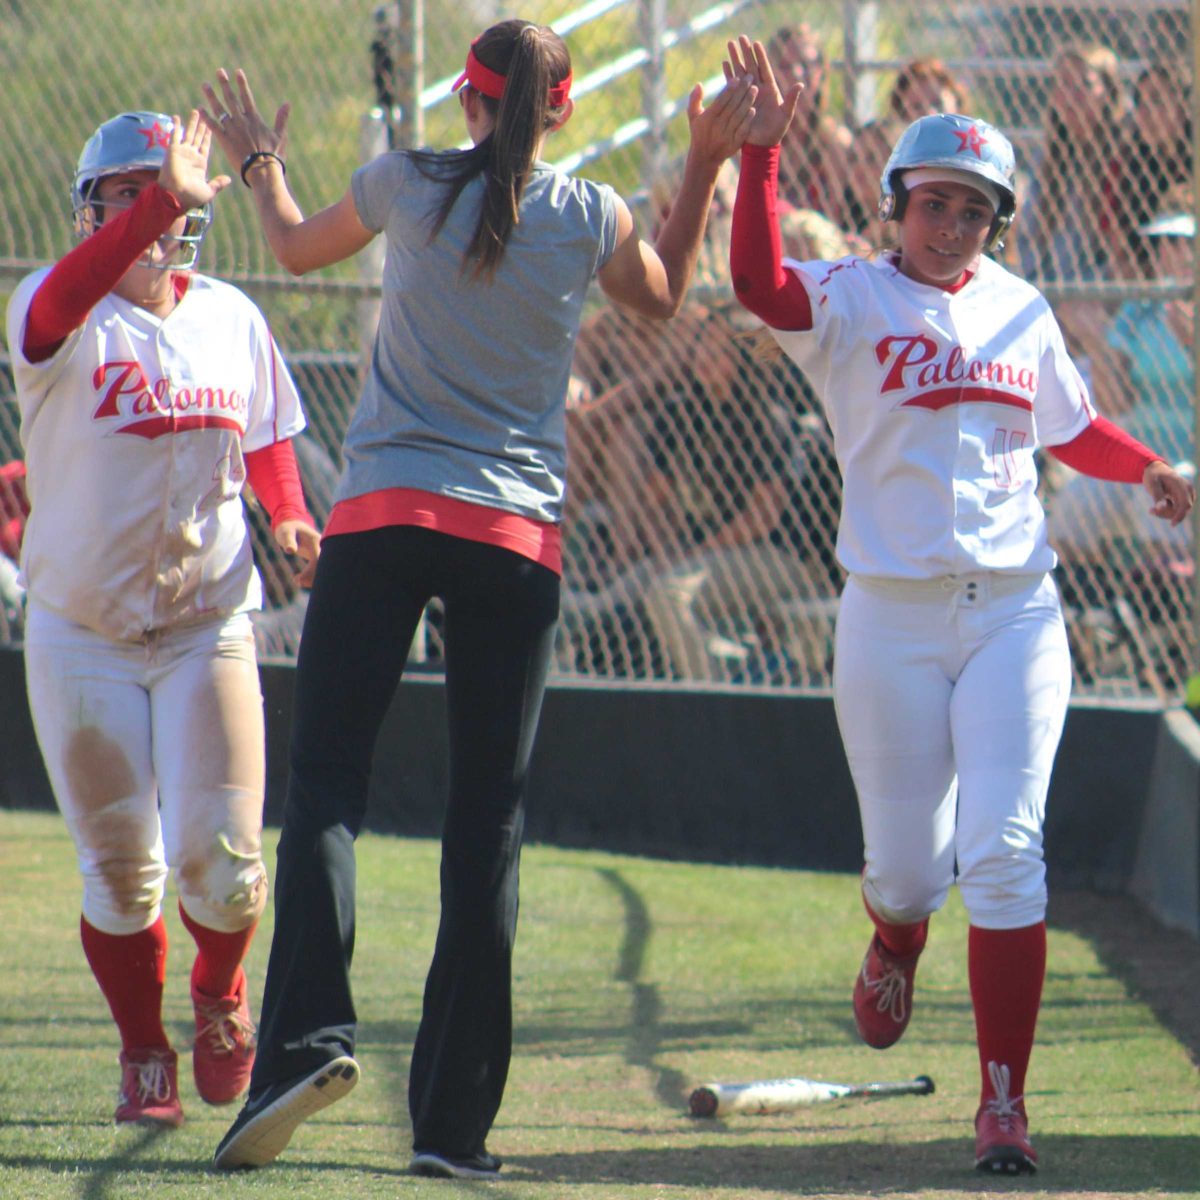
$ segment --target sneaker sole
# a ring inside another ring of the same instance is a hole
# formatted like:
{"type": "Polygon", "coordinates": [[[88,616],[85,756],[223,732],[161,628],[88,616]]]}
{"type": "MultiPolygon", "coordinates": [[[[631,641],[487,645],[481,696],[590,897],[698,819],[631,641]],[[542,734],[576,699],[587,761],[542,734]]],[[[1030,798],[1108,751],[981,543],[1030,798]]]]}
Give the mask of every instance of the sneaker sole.
{"type": "Polygon", "coordinates": [[[976,1169],[981,1172],[992,1174],[1036,1174],[1038,1165],[1017,1147],[1001,1147],[990,1150],[976,1160],[976,1169]]]}
{"type": "Polygon", "coordinates": [[[413,1156],[410,1162],[410,1170],[413,1174],[430,1177],[469,1179],[487,1181],[495,1181],[499,1179],[499,1169],[483,1169],[455,1163],[438,1155],[427,1153],[421,1153],[413,1156]]]}
{"type": "Polygon", "coordinates": [[[255,1112],[220,1145],[214,1157],[213,1166],[219,1170],[249,1169],[268,1165],[285,1149],[297,1127],[311,1116],[346,1096],[357,1083],[360,1075],[358,1064],[350,1056],[341,1056],[298,1083],[270,1104],[255,1112]]]}

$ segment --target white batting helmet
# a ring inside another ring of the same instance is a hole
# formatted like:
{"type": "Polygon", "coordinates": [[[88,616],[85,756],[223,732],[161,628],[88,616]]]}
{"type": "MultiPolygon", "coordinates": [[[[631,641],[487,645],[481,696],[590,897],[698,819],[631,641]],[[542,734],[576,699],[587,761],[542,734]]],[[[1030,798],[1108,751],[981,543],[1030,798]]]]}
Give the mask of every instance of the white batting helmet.
{"type": "MultiPolygon", "coordinates": [[[[71,189],[75,231],[77,236],[88,236],[102,223],[103,216],[94,200],[95,187],[104,177],[140,170],[159,170],[164,162],[174,121],[169,115],[148,111],[132,111],[119,114],[99,126],[86,142],[79,158],[71,189]]],[[[166,269],[187,269],[194,266],[202,240],[212,218],[211,205],[188,210],[184,231],[173,239],[180,244],[179,253],[173,260],[156,265],[166,269]]]]}
{"type": "Polygon", "coordinates": [[[988,251],[1000,248],[1015,215],[1015,156],[1011,143],[997,128],[985,121],[957,114],[942,113],[923,116],[909,125],[896,142],[881,175],[880,186],[879,215],[882,220],[900,220],[908,194],[901,179],[904,172],[919,167],[944,168],[978,176],[998,193],[999,203],[986,245],[988,251]]]}

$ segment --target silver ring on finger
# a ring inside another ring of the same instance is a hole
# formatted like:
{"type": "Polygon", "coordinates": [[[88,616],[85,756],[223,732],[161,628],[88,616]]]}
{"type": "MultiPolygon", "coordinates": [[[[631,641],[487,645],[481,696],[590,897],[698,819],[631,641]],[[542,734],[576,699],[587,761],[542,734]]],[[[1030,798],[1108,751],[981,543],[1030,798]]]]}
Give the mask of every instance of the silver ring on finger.
{"type": "Polygon", "coordinates": [[[227,121],[231,119],[231,114],[228,112],[224,112],[219,116],[218,121],[219,124],[224,125],[227,121]]]}

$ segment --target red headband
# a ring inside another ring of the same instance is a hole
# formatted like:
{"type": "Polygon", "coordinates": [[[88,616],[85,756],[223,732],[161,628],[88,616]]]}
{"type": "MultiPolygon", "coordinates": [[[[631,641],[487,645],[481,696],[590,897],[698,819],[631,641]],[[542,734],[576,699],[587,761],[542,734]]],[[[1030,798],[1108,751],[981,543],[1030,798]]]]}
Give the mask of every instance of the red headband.
{"type": "MultiPolygon", "coordinates": [[[[472,42],[472,47],[468,52],[465,69],[452,86],[452,92],[457,92],[463,85],[468,83],[482,94],[497,101],[501,98],[505,87],[506,76],[493,71],[481,62],[475,55],[472,42]]],[[[572,82],[572,76],[569,72],[565,79],[550,88],[548,95],[549,104],[553,107],[561,106],[568,99],[572,82]]]]}

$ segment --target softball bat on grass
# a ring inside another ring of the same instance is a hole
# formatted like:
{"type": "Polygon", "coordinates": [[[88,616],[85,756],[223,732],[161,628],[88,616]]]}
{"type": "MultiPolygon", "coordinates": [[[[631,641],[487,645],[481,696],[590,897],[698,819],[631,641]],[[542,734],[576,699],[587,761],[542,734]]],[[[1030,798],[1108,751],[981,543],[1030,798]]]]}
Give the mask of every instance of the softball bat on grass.
{"type": "Polygon", "coordinates": [[[717,1117],[734,1113],[765,1114],[793,1111],[807,1105],[851,1097],[914,1094],[930,1094],[936,1089],[931,1077],[921,1075],[912,1080],[855,1084],[836,1083],[800,1078],[790,1078],[731,1084],[709,1083],[694,1089],[688,1102],[691,1115],[698,1117],[717,1117]]]}

